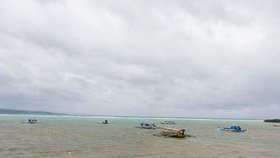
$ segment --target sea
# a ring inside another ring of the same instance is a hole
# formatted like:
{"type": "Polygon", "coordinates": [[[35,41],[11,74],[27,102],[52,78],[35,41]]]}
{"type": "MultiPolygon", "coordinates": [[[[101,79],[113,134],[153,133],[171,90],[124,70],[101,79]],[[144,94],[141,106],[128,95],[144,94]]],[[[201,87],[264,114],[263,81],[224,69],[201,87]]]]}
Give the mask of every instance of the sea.
{"type": "Polygon", "coordinates": [[[280,158],[280,127],[276,127],[269,123],[264,123],[263,120],[221,119],[174,118],[136,117],[87,116],[71,116],[67,115],[63,116],[31,115],[0,115],[0,158],[27,158],[31,157],[50,158],[150,158],[280,158]],[[158,134],[160,130],[139,129],[134,127],[144,122],[154,123],[159,126],[161,121],[175,121],[176,125],[169,125],[169,127],[186,129],[186,133],[195,137],[177,138],[173,138],[154,136],[154,134],[158,134]],[[226,132],[217,130],[218,127],[230,126],[231,125],[239,125],[248,131],[240,133],[226,132]],[[35,118],[41,123],[33,124],[24,123],[31,118],[35,118]],[[108,120],[109,124],[102,124],[103,120],[108,120]]]}

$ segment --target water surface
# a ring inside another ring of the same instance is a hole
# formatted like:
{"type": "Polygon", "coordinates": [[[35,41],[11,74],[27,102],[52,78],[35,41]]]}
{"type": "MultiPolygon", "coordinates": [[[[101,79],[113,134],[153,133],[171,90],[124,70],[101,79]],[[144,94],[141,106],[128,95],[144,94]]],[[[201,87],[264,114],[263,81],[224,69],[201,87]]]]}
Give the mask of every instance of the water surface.
{"type": "Polygon", "coordinates": [[[269,123],[265,123],[261,120],[238,120],[216,119],[163,118],[113,117],[77,116],[37,116],[35,117],[43,123],[37,124],[21,124],[22,121],[26,121],[33,116],[23,115],[0,115],[0,157],[47,157],[66,157],[112,158],[123,157],[132,157],[155,158],[169,157],[182,158],[188,157],[213,158],[222,158],[226,157],[239,158],[275,158],[280,156],[280,127],[274,127],[269,123]],[[177,128],[185,128],[187,133],[197,136],[193,138],[178,139],[153,136],[153,134],[158,133],[160,130],[149,130],[132,128],[142,122],[152,122],[158,124],[164,120],[175,120],[177,128]],[[239,125],[249,131],[242,133],[221,132],[216,129],[220,126],[239,125]],[[109,121],[108,125],[100,124],[105,118],[109,121]]]}

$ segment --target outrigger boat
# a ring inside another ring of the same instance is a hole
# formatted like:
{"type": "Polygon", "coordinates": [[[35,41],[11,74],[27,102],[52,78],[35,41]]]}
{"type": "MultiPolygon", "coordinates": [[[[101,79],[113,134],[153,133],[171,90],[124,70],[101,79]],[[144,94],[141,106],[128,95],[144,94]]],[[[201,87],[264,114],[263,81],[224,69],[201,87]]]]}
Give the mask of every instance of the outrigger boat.
{"type": "Polygon", "coordinates": [[[244,129],[240,129],[242,128],[239,126],[231,126],[229,127],[219,127],[218,129],[221,131],[238,132],[244,132],[248,130],[244,129]]]}
{"type": "Polygon", "coordinates": [[[154,123],[150,124],[152,123],[141,123],[140,126],[136,126],[135,128],[146,129],[156,129],[157,127],[154,123]]]}
{"type": "Polygon", "coordinates": [[[31,124],[42,123],[36,119],[32,118],[33,119],[28,119],[28,121],[22,122],[20,123],[27,124],[31,124]]]}
{"type": "Polygon", "coordinates": [[[173,124],[171,125],[177,124],[173,121],[163,121],[159,124],[173,124]]]}
{"type": "Polygon", "coordinates": [[[169,128],[163,128],[163,130],[158,134],[153,134],[156,136],[173,137],[176,138],[184,138],[188,135],[185,134],[185,129],[181,129],[169,128]]]}

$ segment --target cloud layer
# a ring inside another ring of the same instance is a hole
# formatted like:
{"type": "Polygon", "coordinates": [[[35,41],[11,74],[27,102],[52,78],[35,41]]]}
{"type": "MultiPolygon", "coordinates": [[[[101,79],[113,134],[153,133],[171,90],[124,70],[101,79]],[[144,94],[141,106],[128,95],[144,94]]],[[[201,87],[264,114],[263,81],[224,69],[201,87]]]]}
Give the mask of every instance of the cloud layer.
{"type": "Polygon", "coordinates": [[[280,14],[279,10],[280,2],[272,0],[268,2],[264,0],[230,1],[217,0],[208,2],[198,0],[194,1],[147,1],[143,0],[121,1],[106,0],[102,1],[79,0],[47,0],[42,1],[30,0],[25,1],[15,0],[8,1],[0,0],[0,108],[6,108],[44,110],[77,114],[122,115],[210,117],[231,117],[254,118],[280,117],[279,113],[280,109],[280,46],[280,14]]]}

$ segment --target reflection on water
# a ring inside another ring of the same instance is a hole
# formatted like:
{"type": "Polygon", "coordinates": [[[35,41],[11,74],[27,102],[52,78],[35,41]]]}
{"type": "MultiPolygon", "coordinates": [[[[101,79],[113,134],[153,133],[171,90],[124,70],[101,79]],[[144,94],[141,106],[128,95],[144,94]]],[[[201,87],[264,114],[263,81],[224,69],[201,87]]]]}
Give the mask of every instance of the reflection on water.
{"type": "Polygon", "coordinates": [[[247,120],[243,121],[237,120],[211,120],[203,119],[199,120],[193,119],[176,119],[176,127],[186,129],[187,134],[191,134],[197,136],[194,138],[178,139],[158,137],[152,135],[160,131],[154,130],[144,130],[132,128],[142,122],[152,122],[158,124],[164,119],[156,118],[126,118],[116,117],[106,118],[110,122],[106,125],[100,123],[106,119],[99,117],[89,117],[37,116],[36,118],[43,123],[39,124],[21,124],[20,122],[28,120],[29,116],[16,116],[0,115],[0,157],[99,157],[147,157],[151,158],[158,157],[225,157],[258,157],[262,158],[267,157],[278,157],[280,154],[280,128],[274,127],[270,124],[259,121],[253,121],[247,120]],[[234,133],[217,131],[216,128],[220,126],[227,126],[233,124],[237,124],[249,131],[242,133],[234,133]]]}

